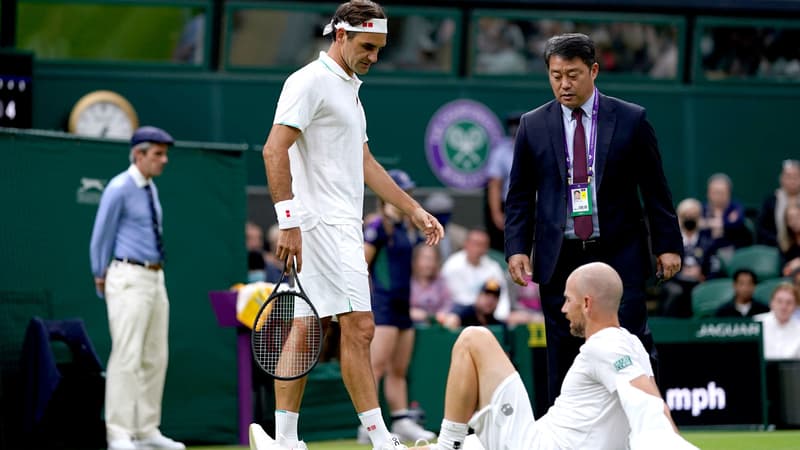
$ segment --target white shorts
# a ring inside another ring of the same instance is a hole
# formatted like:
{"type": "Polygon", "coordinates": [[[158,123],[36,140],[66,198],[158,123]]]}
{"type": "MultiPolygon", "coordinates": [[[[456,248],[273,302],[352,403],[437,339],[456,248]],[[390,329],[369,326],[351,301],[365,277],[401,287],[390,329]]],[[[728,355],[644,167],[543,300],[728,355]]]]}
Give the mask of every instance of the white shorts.
{"type": "Polygon", "coordinates": [[[303,266],[298,278],[308,297],[314,305],[321,318],[354,311],[371,311],[370,293],[367,266],[364,253],[364,241],[362,227],[355,225],[330,225],[320,221],[311,229],[302,231],[302,254],[303,266]]]}
{"type": "Polygon", "coordinates": [[[497,450],[505,449],[512,450],[556,449],[552,441],[537,431],[535,425],[535,420],[527,391],[518,373],[514,372],[501,382],[495,390],[489,404],[473,415],[469,422],[469,426],[473,428],[484,449],[497,450]]]}

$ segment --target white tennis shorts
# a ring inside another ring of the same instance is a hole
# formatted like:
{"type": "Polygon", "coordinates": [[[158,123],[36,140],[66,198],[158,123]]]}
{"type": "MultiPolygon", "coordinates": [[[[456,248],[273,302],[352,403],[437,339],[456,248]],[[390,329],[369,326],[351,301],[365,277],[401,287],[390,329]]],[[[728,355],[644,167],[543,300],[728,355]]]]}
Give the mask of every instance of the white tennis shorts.
{"type": "Polygon", "coordinates": [[[357,225],[331,225],[320,221],[311,229],[302,231],[302,255],[303,265],[298,277],[308,297],[315,307],[321,318],[354,311],[371,311],[370,293],[367,266],[364,253],[363,229],[357,225]]]}
{"type": "Polygon", "coordinates": [[[549,439],[535,432],[535,420],[527,391],[518,373],[514,372],[501,382],[495,390],[489,404],[473,415],[469,422],[469,426],[473,428],[484,449],[498,449],[518,450],[549,449],[556,448],[548,444],[549,439]]]}

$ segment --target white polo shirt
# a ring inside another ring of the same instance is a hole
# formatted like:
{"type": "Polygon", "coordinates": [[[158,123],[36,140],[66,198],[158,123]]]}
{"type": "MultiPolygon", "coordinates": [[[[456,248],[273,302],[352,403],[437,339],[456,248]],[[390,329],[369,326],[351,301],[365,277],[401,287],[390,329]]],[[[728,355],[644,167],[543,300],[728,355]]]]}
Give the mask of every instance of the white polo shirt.
{"type": "Polygon", "coordinates": [[[277,106],[273,123],[290,126],[302,132],[289,151],[293,193],[301,219],[301,229],[305,231],[314,227],[320,220],[328,224],[354,224],[360,226],[362,222],[364,189],[363,160],[363,146],[367,139],[365,114],[357,94],[362,82],[354,75],[349,77],[338,64],[324,52],[320,52],[319,58],[295,72],[285,81],[277,106]]]}
{"type": "Polygon", "coordinates": [[[538,431],[551,436],[557,444],[554,448],[577,449],[619,450],[628,448],[629,423],[616,392],[618,378],[629,381],[641,375],[653,376],[648,354],[637,337],[622,328],[608,327],[592,335],[582,346],[563,382],[561,392],[555,403],[541,419],[535,422],[538,431]]]}

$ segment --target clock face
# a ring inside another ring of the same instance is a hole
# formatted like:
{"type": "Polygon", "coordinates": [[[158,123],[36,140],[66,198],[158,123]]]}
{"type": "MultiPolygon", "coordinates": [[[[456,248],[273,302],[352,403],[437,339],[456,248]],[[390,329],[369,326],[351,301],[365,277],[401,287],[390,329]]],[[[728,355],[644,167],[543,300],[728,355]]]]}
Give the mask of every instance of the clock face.
{"type": "Polygon", "coordinates": [[[119,139],[129,139],[138,125],[138,118],[131,104],[124,97],[114,92],[101,90],[88,93],[76,102],[69,117],[69,131],[77,135],[93,137],[119,139]]]}
{"type": "Polygon", "coordinates": [[[78,116],[75,129],[76,134],[84,136],[88,136],[110,138],[127,139],[131,137],[134,130],[134,125],[128,114],[118,105],[110,102],[101,101],[92,104],[83,109],[78,116]]]}

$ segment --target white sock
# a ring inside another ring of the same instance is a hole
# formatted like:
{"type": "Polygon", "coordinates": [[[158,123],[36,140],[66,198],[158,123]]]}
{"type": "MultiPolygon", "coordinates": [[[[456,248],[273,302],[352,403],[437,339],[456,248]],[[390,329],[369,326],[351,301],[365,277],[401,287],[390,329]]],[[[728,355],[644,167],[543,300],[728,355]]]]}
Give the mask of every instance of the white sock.
{"type": "Polygon", "coordinates": [[[391,414],[392,421],[408,418],[409,413],[409,409],[399,409],[401,410],[392,411],[391,414]]]}
{"type": "Polygon", "coordinates": [[[468,427],[466,423],[458,423],[443,419],[442,421],[440,433],[438,438],[437,445],[443,450],[449,450],[462,449],[464,445],[464,441],[468,431],[468,427]]]}
{"type": "Polygon", "coordinates": [[[390,442],[392,437],[387,428],[382,415],[380,408],[376,408],[359,413],[358,416],[362,424],[367,431],[370,439],[374,447],[379,448],[386,442],[390,442]]]}
{"type": "Polygon", "coordinates": [[[295,445],[298,440],[298,423],[299,413],[283,410],[275,409],[275,440],[282,444],[286,444],[295,445]]]}

